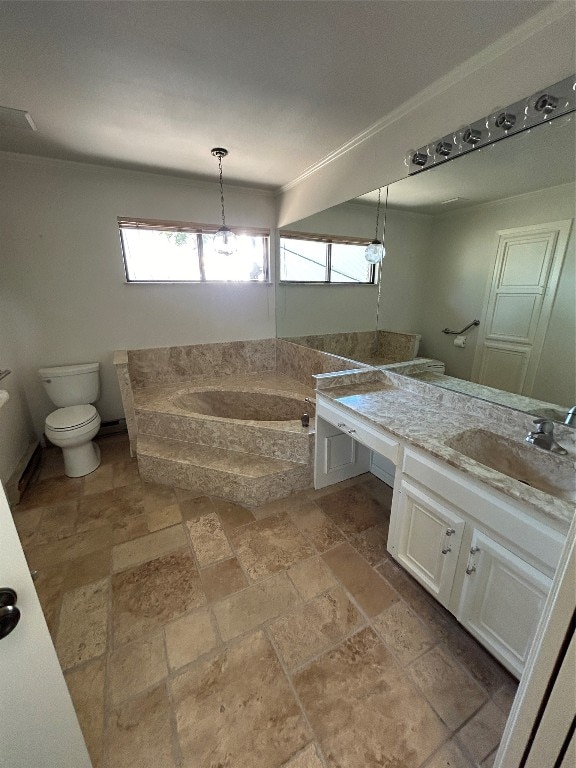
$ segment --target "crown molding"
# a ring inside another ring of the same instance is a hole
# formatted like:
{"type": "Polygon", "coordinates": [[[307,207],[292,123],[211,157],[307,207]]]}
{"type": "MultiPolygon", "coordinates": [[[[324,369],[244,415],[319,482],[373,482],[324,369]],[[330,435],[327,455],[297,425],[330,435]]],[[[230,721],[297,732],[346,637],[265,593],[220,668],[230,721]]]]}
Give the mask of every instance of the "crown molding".
{"type": "Polygon", "coordinates": [[[556,0],[553,4],[539,12],[514,29],[462,63],[415,95],[332,152],[303,171],[300,175],[277,190],[276,194],[280,196],[331,163],[364,143],[426,102],[434,99],[514,48],[541,33],[543,29],[572,14],[574,7],[573,3],[565,0],[556,0]]]}

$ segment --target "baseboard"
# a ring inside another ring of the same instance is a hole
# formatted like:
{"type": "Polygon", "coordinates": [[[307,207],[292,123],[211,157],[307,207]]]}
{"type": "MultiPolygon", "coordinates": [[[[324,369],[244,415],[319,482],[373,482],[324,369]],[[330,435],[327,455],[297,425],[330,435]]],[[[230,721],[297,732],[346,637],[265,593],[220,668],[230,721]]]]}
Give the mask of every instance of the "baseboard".
{"type": "Polygon", "coordinates": [[[10,508],[18,504],[24,492],[36,474],[40,466],[42,449],[39,441],[35,440],[30,443],[15,469],[5,485],[6,494],[10,508]]]}
{"type": "Polygon", "coordinates": [[[98,433],[96,437],[101,437],[116,434],[123,434],[127,433],[127,426],[125,417],[119,419],[102,422],[98,433]]]}

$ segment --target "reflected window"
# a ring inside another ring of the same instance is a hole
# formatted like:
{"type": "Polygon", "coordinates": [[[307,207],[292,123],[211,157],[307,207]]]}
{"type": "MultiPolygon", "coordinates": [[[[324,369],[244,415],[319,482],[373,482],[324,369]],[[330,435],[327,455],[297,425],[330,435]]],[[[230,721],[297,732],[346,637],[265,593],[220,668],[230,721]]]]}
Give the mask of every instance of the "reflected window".
{"type": "Polygon", "coordinates": [[[233,228],[237,238],[237,251],[231,256],[219,254],[214,247],[213,240],[217,227],[203,225],[118,218],[118,222],[127,282],[269,282],[269,231],[233,228]]]}
{"type": "Polygon", "coordinates": [[[280,231],[280,281],[286,282],[374,284],[376,272],[374,265],[367,262],[363,256],[368,241],[324,235],[303,234],[280,231]]]}

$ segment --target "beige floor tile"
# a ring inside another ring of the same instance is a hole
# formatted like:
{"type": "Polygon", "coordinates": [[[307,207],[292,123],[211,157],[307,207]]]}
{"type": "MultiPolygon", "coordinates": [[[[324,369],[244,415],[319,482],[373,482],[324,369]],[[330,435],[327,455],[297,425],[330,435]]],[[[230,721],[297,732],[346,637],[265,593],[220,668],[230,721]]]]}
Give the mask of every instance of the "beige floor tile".
{"type": "Polygon", "coordinates": [[[114,463],[113,468],[113,486],[117,488],[134,484],[139,483],[140,478],[136,459],[127,459],[126,461],[114,463]]]}
{"type": "Polygon", "coordinates": [[[383,611],[399,599],[397,592],[383,579],[376,572],[349,544],[344,543],[327,552],[322,556],[325,562],[337,577],[358,602],[364,611],[370,616],[375,616],[383,611]]]}
{"type": "Polygon", "coordinates": [[[44,510],[42,507],[27,509],[21,509],[18,505],[13,511],[13,519],[23,548],[25,548],[33,543],[36,530],[40,522],[44,510]]]}
{"type": "Polygon", "coordinates": [[[450,621],[445,642],[450,651],[466,668],[472,676],[490,695],[494,695],[504,684],[512,679],[509,673],[470,635],[456,622],[450,621]]]}
{"type": "Polygon", "coordinates": [[[113,632],[115,645],[120,645],[161,627],[176,618],[205,603],[206,599],[190,552],[183,550],[153,560],[113,576],[112,581],[112,594],[113,632]]]}
{"type": "Polygon", "coordinates": [[[297,592],[285,573],[279,573],[265,580],[214,604],[214,610],[222,640],[227,641],[252,629],[265,622],[275,618],[288,611],[300,601],[297,592]]]}
{"type": "Polygon", "coordinates": [[[102,763],[102,757],[104,730],[104,715],[105,701],[104,697],[105,683],[105,657],[102,656],[67,672],[66,681],[89,753],[94,768],[98,768],[102,763]]]}
{"type": "Polygon", "coordinates": [[[310,501],[307,506],[303,505],[298,509],[289,511],[289,516],[298,528],[319,552],[323,552],[346,540],[341,532],[328,516],[323,513],[316,504],[310,501]]]}
{"type": "Polygon", "coordinates": [[[484,760],[481,764],[481,768],[493,768],[495,764],[496,754],[497,756],[497,750],[496,750],[484,760]]]}
{"type": "Polygon", "coordinates": [[[288,574],[303,600],[307,601],[319,595],[337,584],[336,580],[332,572],[320,557],[312,557],[297,564],[288,570],[288,574]]]}
{"type": "Polygon", "coordinates": [[[478,763],[483,760],[499,745],[507,719],[506,715],[492,702],[488,702],[457,734],[457,739],[478,763]]]}
{"type": "Polygon", "coordinates": [[[112,464],[101,464],[96,470],[83,478],[83,495],[89,495],[95,493],[99,493],[110,490],[114,487],[113,478],[114,469],[112,464]]]}
{"type": "Polygon", "coordinates": [[[101,452],[101,465],[109,464],[126,460],[130,458],[129,440],[127,434],[122,434],[118,435],[111,435],[99,438],[95,441],[99,445],[101,452]]]}
{"type": "Polygon", "coordinates": [[[140,489],[141,489],[145,512],[149,513],[162,508],[170,506],[178,502],[175,489],[170,486],[155,483],[143,482],[141,480],[140,489]]]}
{"type": "Polygon", "coordinates": [[[65,592],[64,584],[67,571],[67,565],[57,564],[55,566],[39,569],[35,585],[37,593],[51,635],[54,639],[57,633],[58,623],[64,592],[65,592]]]}
{"type": "Polygon", "coordinates": [[[209,609],[201,608],[191,613],[186,615],[166,625],[165,631],[167,651],[170,668],[174,670],[192,662],[215,648],[219,642],[209,609]]]}
{"type": "Polygon", "coordinates": [[[361,626],[364,620],[349,599],[345,591],[339,586],[307,603],[298,606],[292,611],[272,623],[269,628],[272,636],[289,669],[293,669],[302,664],[308,659],[318,655],[361,626]]]}
{"type": "Polygon", "coordinates": [[[323,764],[319,756],[315,745],[313,743],[308,745],[305,749],[300,752],[288,762],[283,765],[282,768],[323,768],[323,764]]]}
{"type": "Polygon", "coordinates": [[[184,520],[195,520],[204,515],[215,511],[212,501],[209,497],[204,495],[205,496],[192,496],[178,502],[180,507],[182,516],[184,520]]]}
{"type": "Polygon", "coordinates": [[[379,504],[388,510],[391,510],[393,492],[393,488],[382,481],[374,475],[370,473],[362,477],[361,484],[366,491],[377,500],[379,504]]]}
{"type": "Polygon", "coordinates": [[[262,519],[272,516],[285,513],[295,513],[307,510],[312,503],[307,492],[302,492],[266,503],[259,506],[250,507],[256,519],[262,519]]]}
{"type": "Polygon", "coordinates": [[[109,672],[109,686],[111,702],[116,705],[158,683],[166,677],[168,673],[163,634],[158,633],[152,636],[127,644],[113,651],[110,657],[109,672]]]}
{"type": "Polygon", "coordinates": [[[375,500],[371,494],[360,485],[355,485],[316,499],[316,503],[346,535],[355,534],[374,526],[385,523],[390,514],[375,500]]]}
{"type": "Polygon", "coordinates": [[[146,519],[148,531],[152,532],[178,524],[182,521],[182,517],[179,505],[176,503],[170,505],[153,509],[146,513],[146,519]]]}
{"type": "Polygon", "coordinates": [[[474,681],[460,666],[444,647],[438,646],[433,649],[415,661],[409,669],[411,676],[425,696],[445,723],[453,730],[457,728],[479,708],[486,700],[486,695],[474,681]]]}
{"type": "Polygon", "coordinates": [[[261,632],[256,632],[218,654],[194,665],[172,681],[171,685],[184,768],[227,766],[244,766],[252,768],[278,768],[290,757],[310,741],[311,734],[273,650],[261,632]]]}
{"type": "Polygon", "coordinates": [[[62,451],[54,446],[50,445],[42,451],[41,464],[38,479],[40,481],[47,479],[64,475],[64,464],[62,451]]]}
{"type": "Polygon", "coordinates": [[[108,734],[108,759],[107,768],[177,768],[173,752],[170,702],[164,685],[161,685],[124,704],[112,711],[109,717],[108,734]]]}
{"type": "Polygon", "coordinates": [[[112,568],[115,573],[163,556],[175,550],[188,547],[188,541],[182,525],[176,525],[114,546],[112,550],[112,568]]]}
{"type": "Polygon", "coordinates": [[[230,537],[238,558],[250,578],[255,581],[264,578],[272,573],[288,568],[298,562],[311,556],[316,553],[285,513],[271,517],[266,518],[230,532],[230,537]]]}
{"type": "MultiPolygon", "coordinates": [[[[106,525],[117,527],[125,525],[126,521],[135,517],[142,517],[144,513],[143,495],[140,486],[134,485],[116,489],[112,488],[83,496],[80,502],[78,525],[78,532],[94,529],[106,525]]],[[[106,467],[111,470],[113,465],[106,467]]]]}
{"type": "Polygon", "coordinates": [[[446,739],[446,729],[424,698],[417,692],[372,630],[368,628],[362,630],[314,662],[294,676],[295,687],[330,765],[369,768],[380,766],[396,766],[404,768],[417,768],[446,739]]]}
{"type": "Polygon", "coordinates": [[[388,531],[388,523],[371,527],[359,533],[350,536],[349,540],[352,545],[373,567],[388,557],[387,547],[388,531]]]}
{"type": "Polygon", "coordinates": [[[515,698],[518,688],[518,681],[511,679],[501,687],[492,697],[494,702],[506,716],[508,716],[515,698]]]}
{"type": "Polygon", "coordinates": [[[218,516],[214,511],[194,520],[188,520],[186,524],[199,567],[205,567],[223,559],[231,558],[233,554],[218,516]]]}
{"type": "Polygon", "coordinates": [[[409,664],[436,644],[437,639],[416,616],[408,607],[404,601],[400,600],[373,619],[373,625],[384,641],[386,645],[395,655],[403,666],[409,664]]]}
{"type": "Polygon", "coordinates": [[[34,507],[47,506],[60,503],[65,500],[70,500],[78,497],[82,491],[82,478],[71,478],[64,476],[55,476],[35,483],[28,488],[25,493],[18,506],[20,510],[29,509],[34,507]]]}
{"type": "Polygon", "coordinates": [[[223,499],[213,498],[212,501],[214,510],[219,516],[225,530],[229,531],[254,521],[255,518],[251,511],[242,505],[227,501],[223,499]]]}
{"type": "Polygon", "coordinates": [[[236,558],[232,558],[220,562],[201,570],[200,575],[206,596],[210,602],[219,600],[248,586],[249,582],[236,558]]]}
{"type": "Polygon", "coordinates": [[[73,560],[66,564],[64,574],[63,590],[66,591],[82,586],[109,576],[111,572],[111,548],[106,548],[73,560]]]}
{"type": "Polygon", "coordinates": [[[36,530],[36,535],[34,541],[36,545],[49,543],[67,538],[75,533],[77,521],[79,513],[78,508],[78,498],[73,500],[45,507],[43,511],[41,520],[36,530]]]}
{"type": "Polygon", "coordinates": [[[433,757],[430,762],[426,764],[426,768],[475,768],[474,764],[462,752],[457,744],[452,740],[442,746],[433,757]]]}
{"type": "Polygon", "coordinates": [[[56,644],[58,655],[63,669],[68,669],[80,663],[99,656],[105,652],[107,643],[109,584],[108,578],[67,592],[63,598],[56,644]]]}

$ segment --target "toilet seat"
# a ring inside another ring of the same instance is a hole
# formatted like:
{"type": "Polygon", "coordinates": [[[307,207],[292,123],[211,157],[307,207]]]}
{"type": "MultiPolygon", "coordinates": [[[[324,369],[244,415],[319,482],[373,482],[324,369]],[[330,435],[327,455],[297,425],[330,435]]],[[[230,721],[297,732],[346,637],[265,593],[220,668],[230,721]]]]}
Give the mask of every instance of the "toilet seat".
{"type": "Polygon", "coordinates": [[[93,405],[86,404],[66,407],[55,410],[46,418],[46,427],[51,431],[56,432],[67,432],[84,428],[96,421],[99,417],[97,410],[93,405]]]}

